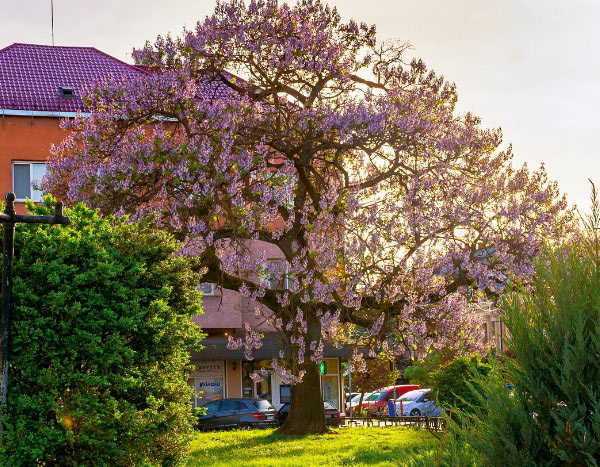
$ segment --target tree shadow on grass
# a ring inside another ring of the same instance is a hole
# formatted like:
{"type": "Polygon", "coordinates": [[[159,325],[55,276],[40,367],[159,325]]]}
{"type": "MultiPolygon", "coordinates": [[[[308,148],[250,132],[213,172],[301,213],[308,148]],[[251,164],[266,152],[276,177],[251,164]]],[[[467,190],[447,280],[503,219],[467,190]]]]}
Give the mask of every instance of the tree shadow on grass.
{"type": "MultiPolygon", "coordinates": [[[[283,435],[274,432],[261,436],[253,436],[249,438],[240,440],[233,438],[231,444],[223,440],[218,446],[202,447],[192,453],[192,463],[214,459],[223,464],[238,465],[242,463],[263,462],[267,465],[277,465],[283,457],[299,455],[298,461],[302,462],[303,451],[310,449],[309,446],[299,446],[295,443],[323,436],[323,442],[327,443],[330,435],[283,435]]],[[[427,466],[435,461],[435,446],[429,442],[418,446],[390,446],[384,443],[380,444],[374,439],[368,441],[364,447],[349,449],[340,448],[336,453],[336,465],[371,465],[383,463],[389,463],[394,465],[427,466]]]]}
{"type": "MultiPolygon", "coordinates": [[[[240,452],[248,454],[247,460],[251,461],[253,456],[252,449],[264,447],[265,448],[276,443],[300,441],[312,435],[282,435],[275,432],[266,435],[253,437],[239,441],[235,440],[235,446],[228,444],[205,448],[201,448],[191,453],[191,460],[202,457],[213,457],[225,461],[229,458],[235,458],[240,452]]],[[[245,431],[240,431],[240,434],[245,434],[245,431]]],[[[266,455],[263,452],[262,456],[266,455]]]]}

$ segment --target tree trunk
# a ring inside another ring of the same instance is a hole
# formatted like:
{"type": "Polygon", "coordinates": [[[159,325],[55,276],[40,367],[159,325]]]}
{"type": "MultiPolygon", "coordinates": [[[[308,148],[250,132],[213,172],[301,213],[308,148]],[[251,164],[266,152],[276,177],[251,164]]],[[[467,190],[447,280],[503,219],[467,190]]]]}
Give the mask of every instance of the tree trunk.
{"type": "MultiPolygon", "coordinates": [[[[304,369],[305,373],[302,382],[291,386],[290,410],[287,418],[279,432],[283,434],[295,435],[308,434],[321,434],[330,432],[325,423],[324,404],[321,392],[321,378],[318,364],[312,361],[307,353],[304,363],[298,366],[299,371],[304,369]]],[[[311,341],[318,341],[321,334],[321,326],[317,318],[307,318],[308,332],[306,339],[308,349],[311,341]]]]}

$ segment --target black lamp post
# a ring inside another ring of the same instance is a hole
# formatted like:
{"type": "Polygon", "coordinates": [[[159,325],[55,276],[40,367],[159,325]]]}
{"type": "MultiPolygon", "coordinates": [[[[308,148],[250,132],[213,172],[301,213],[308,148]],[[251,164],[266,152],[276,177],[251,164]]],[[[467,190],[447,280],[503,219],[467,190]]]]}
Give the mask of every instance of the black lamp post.
{"type": "MultiPolygon", "coordinates": [[[[46,224],[61,224],[66,225],[70,222],[68,217],[63,216],[63,206],[61,202],[56,203],[54,216],[19,215],[14,212],[15,193],[9,192],[6,196],[6,209],[0,213],[0,221],[3,226],[4,233],[3,244],[3,250],[1,312],[1,343],[0,347],[1,353],[0,394],[0,408],[4,409],[7,401],[8,387],[8,378],[10,331],[11,308],[12,276],[14,248],[14,232],[16,223],[46,224]]],[[[0,437],[3,432],[3,424],[2,417],[0,414],[0,437]]]]}

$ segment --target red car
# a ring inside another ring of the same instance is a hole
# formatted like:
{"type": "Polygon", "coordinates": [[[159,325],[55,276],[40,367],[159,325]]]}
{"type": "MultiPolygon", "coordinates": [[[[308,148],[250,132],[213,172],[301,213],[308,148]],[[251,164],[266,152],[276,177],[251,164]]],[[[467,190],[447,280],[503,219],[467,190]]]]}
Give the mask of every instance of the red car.
{"type": "MultiPolygon", "coordinates": [[[[392,386],[384,388],[369,394],[365,394],[363,401],[360,407],[366,410],[371,415],[387,413],[388,407],[388,401],[397,399],[407,392],[420,389],[420,385],[400,385],[396,386],[392,386]]],[[[352,405],[354,411],[359,410],[359,403],[357,402],[352,405]]]]}

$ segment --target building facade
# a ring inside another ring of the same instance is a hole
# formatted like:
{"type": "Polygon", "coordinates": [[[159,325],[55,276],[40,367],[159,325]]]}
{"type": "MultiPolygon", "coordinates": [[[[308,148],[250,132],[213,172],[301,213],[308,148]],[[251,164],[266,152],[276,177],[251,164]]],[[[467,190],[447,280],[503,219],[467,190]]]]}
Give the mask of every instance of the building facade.
{"type": "MultiPolygon", "coordinates": [[[[190,382],[196,389],[197,396],[194,401],[194,406],[202,406],[207,400],[219,397],[257,397],[267,399],[277,408],[289,401],[290,388],[271,367],[271,361],[282,351],[287,354],[287,348],[280,335],[255,314],[256,308],[263,309],[261,316],[268,312],[263,305],[242,296],[238,292],[219,288],[212,284],[203,284],[203,314],[196,316],[193,320],[209,335],[201,344],[205,347],[197,352],[192,352],[192,364],[196,367],[190,376],[190,382]],[[264,335],[262,347],[253,351],[253,360],[246,360],[243,350],[231,350],[226,347],[230,336],[234,338],[243,337],[243,329],[245,322],[264,335]],[[263,369],[268,373],[258,382],[253,381],[250,375],[263,369]]],[[[339,349],[329,345],[324,345],[325,371],[321,378],[321,389],[324,400],[343,411],[344,407],[344,390],[341,363],[348,360],[350,353],[348,348],[339,349]]],[[[281,251],[273,245],[258,240],[249,242],[248,253],[257,262],[262,258],[267,258],[266,262],[283,263],[284,257],[281,251]]],[[[253,277],[253,281],[259,281],[259,277],[253,277]]]]}
{"type": "Polygon", "coordinates": [[[16,43],[0,50],[0,194],[12,191],[16,194],[16,208],[19,213],[23,212],[26,198],[38,201],[42,199],[40,184],[46,170],[46,161],[50,154],[51,145],[60,143],[65,138],[65,131],[59,127],[60,118],[73,118],[80,112],[86,113],[86,108],[81,99],[81,89],[94,85],[94,81],[112,76],[121,79],[138,76],[143,70],[116,59],[94,48],[88,47],[58,47],[16,43]]]}
{"type": "MultiPolygon", "coordinates": [[[[105,78],[134,79],[147,72],[143,68],[128,64],[91,47],[60,47],[24,44],[13,44],[0,50],[0,194],[14,190],[17,198],[17,212],[24,213],[24,199],[41,200],[43,195],[40,184],[45,172],[51,146],[60,143],[67,133],[59,127],[60,119],[76,117],[78,111],[84,114],[87,110],[81,98],[82,90],[105,78]]],[[[195,407],[215,398],[232,397],[259,397],[269,400],[277,407],[290,399],[290,387],[270,368],[270,362],[285,346],[274,330],[259,323],[253,311],[259,305],[231,290],[221,290],[210,283],[202,286],[204,314],[192,318],[209,335],[203,342],[204,349],[191,353],[194,368],[189,377],[190,384],[195,388],[196,396],[192,402],[195,407]],[[255,351],[254,360],[246,360],[243,352],[226,349],[228,336],[240,336],[245,322],[261,330],[265,336],[263,347],[255,351]],[[265,369],[268,375],[256,383],[250,377],[253,371],[265,369]]],[[[349,350],[326,346],[324,352],[326,368],[321,378],[321,389],[324,399],[343,411],[344,392],[341,362],[349,357],[349,350]]],[[[249,246],[250,255],[264,254],[271,261],[283,262],[283,256],[277,248],[261,242],[252,242],[249,246]]]]}
{"type": "Polygon", "coordinates": [[[478,314],[482,322],[481,327],[483,344],[492,346],[501,351],[505,351],[505,341],[508,335],[505,327],[500,316],[501,311],[490,302],[486,302],[479,305],[478,314]]]}

